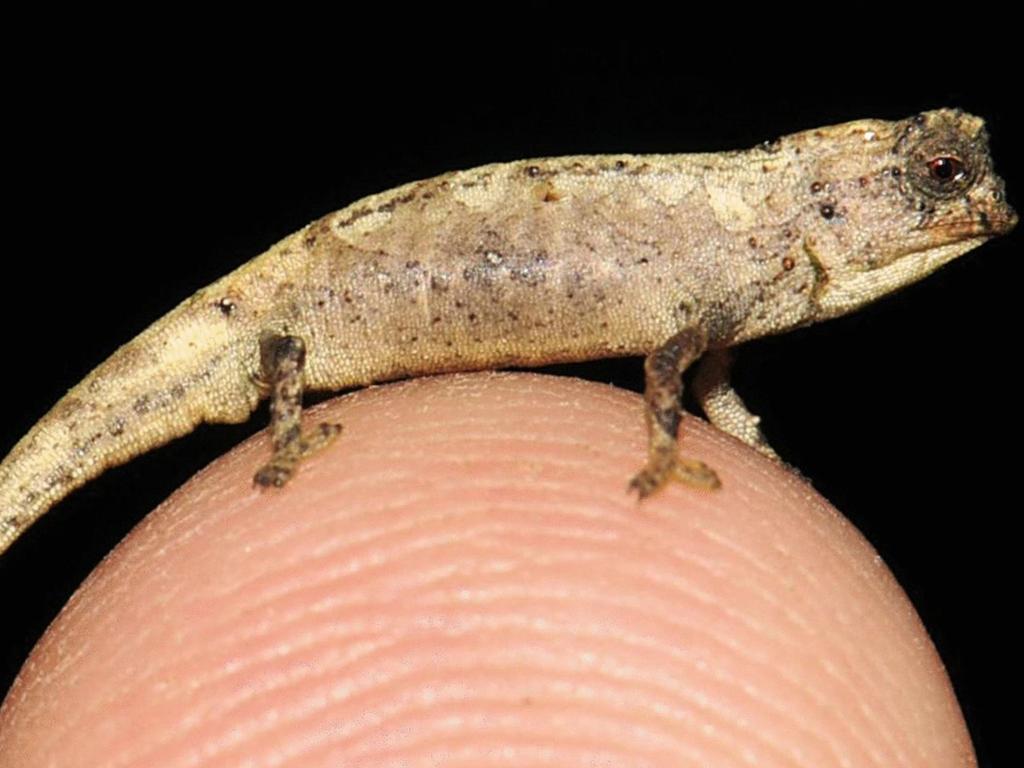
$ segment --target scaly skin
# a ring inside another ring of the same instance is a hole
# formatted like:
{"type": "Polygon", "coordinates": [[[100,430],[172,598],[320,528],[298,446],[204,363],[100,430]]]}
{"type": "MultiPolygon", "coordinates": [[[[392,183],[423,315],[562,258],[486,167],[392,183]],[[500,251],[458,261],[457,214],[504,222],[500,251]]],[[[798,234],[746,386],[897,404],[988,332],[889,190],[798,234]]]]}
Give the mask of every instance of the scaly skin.
{"type": "Polygon", "coordinates": [[[955,110],[939,110],[898,122],[867,120],[798,133],[747,151],[687,155],[566,157],[497,164],[417,182],[363,200],[311,224],[189,299],[97,367],[30,430],[0,465],[0,553],[63,496],[109,468],[208,422],[243,422],[267,393],[273,393],[275,457],[256,474],[261,484],[282,485],[302,455],[338,431],[326,424],[312,438],[299,435],[298,418],[302,389],[334,390],[415,375],[645,354],[651,439],[648,462],[631,484],[643,497],[674,476],[706,488],[719,482],[710,467],[675,456],[680,371],[711,349],[697,387],[711,421],[768,454],[771,450],[728,382],[723,347],[846,313],[924,276],[1017,223],[992,167],[982,120],[955,110]]]}

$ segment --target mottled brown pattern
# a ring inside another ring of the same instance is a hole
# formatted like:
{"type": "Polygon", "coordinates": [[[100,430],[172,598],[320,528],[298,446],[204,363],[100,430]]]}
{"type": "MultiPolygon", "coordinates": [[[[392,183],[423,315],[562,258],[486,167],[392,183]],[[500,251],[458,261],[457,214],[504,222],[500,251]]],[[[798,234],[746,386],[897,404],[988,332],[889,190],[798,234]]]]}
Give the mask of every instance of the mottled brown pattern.
{"type": "Polygon", "coordinates": [[[613,356],[646,355],[651,445],[648,464],[633,484],[642,493],[654,492],[671,474],[697,485],[714,486],[714,473],[698,462],[675,457],[680,371],[707,349],[709,363],[697,392],[712,422],[771,456],[753,417],[730,387],[720,349],[848,312],[929,273],[1017,223],[992,166],[982,120],[955,110],[938,110],[897,122],[865,120],[793,134],[749,150],[713,154],[547,158],[492,165],[417,182],[361,200],[308,226],[192,297],[115,353],[43,417],[0,464],[0,552],[64,495],[112,466],[209,422],[242,422],[271,393],[275,457],[268,466],[287,467],[269,483],[285,482],[301,455],[337,433],[330,426],[303,438],[297,428],[304,389],[339,389],[408,376],[515,365],[528,366],[613,356]],[[260,338],[296,339],[307,354],[261,365],[260,338]]]}

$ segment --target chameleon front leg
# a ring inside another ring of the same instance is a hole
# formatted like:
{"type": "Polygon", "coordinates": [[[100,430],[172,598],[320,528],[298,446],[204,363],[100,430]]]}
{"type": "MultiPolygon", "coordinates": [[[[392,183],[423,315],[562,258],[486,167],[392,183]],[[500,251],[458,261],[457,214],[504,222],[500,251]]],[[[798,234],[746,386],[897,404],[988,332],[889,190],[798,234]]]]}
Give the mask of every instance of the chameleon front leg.
{"type": "Polygon", "coordinates": [[[274,456],[254,475],[254,483],[261,486],[283,486],[290,478],[299,462],[305,457],[329,444],[341,430],[341,425],[322,423],[308,435],[302,435],[300,422],[304,384],[304,372],[306,353],[305,344],[300,337],[269,332],[260,337],[261,383],[270,390],[270,429],[274,456]]]}
{"type": "Polygon", "coordinates": [[[711,350],[699,361],[694,383],[694,391],[707,417],[716,427],[733,436],[767,456],[776,460],[780,460],[765,438],[759,426],[760,418],[749,411],[741,398],[728,382],[732,359],[728,349],[711,350]]]}
{"type": "Polygon", "coordinates": [[[711,489],[720,487],[720,482],[714,471],[701,461],[678,457],[677,438],[682,415],[680,400],[682,393],[682,372],[706,350],[706,336],[698,329],[687,329],[676,334],[645,359],[645,387],[646,415],[649,432],[648,458],[645,467],[631,481],[630,488],[636,490],[641,498],[648,496],[673,478],[692,486],[711,489]]]}

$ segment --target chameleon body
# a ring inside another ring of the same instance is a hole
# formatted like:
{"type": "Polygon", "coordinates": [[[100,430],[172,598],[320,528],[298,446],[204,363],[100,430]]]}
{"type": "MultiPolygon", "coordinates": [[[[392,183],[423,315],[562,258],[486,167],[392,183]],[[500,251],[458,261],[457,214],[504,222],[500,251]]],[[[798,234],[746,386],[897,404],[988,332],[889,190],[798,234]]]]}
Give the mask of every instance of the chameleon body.
{"type": "Polygon", "coordinates": [[[246,421],[261,399],[270,395],[274,455],[254,478],[262,485],[283,485],[303,455],[332,439],[339,427],[326,424],[304,436],[299,431],[302,390],[333,390],[434,373],[644,354],[650,440],[648,460],[631,485],[643,497],[674,476],[697,486],[716,487],[714,470],[676,455],[681,371],[703,356],[694,386],[711,422],[770,455],[756,422],[729,385],[726,347],[846,313],[909,283],[1015,225],[1017,219],[992,168],[982,120],[945,108],[899,121],[864,120],[794,134],[752,149],[711,154],[578,156],[495,164],[425,180],[365,198],[306,227],[185,301],[96,368],[35,425],[0,465],[0,553],[58,500],[105,469],[188,432],[202,422],[246,421]]]}

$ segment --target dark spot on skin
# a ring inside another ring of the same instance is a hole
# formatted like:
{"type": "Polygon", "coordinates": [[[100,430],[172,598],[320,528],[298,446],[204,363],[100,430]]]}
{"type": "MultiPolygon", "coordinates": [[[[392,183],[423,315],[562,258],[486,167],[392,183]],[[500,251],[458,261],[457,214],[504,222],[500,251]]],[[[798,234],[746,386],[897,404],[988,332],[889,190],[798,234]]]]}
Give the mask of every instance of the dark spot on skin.
{"type": "Polygon", "coordinates": [[[756,248],[758,244],[756,239],[754,236],[750,236],[748,240],[748,245],[752,248],[756,248]]]}
{"type": "Polygon", "coordinates": [[[19,517],[15,515],[10,515],[3,518],[3,523],[5,527],[11,530],[17,530],[21,525],[19,517]]]}
{"type": "Polygon", "coordinates": [[[645,265],[649,263],[649,259],[646,257],[641,257],[640,259],[636,260],[635,264],[640,265],[645,265]]]}
{"type": "Polygon", "coordinates": [[[69,469],[62,465],[57,468],[55,473],[48,478],[45,486],[48,491],[52,490],[57,487],[69,485],[73,481],[73,477],[69,469]]]}
{"type": "MultiPolygon", "coordinates": [[[[470,267],[466,267],[462,272],[462,276],[465,281],[470,282],[478,277],[478,272],[470,267]]],[[[481,281],[488,285],[490,285],[492,281],[487,277],[481,277],[481,281]]]]}
{"type": "Polygon", "coordinates": [[[125,422],[123,418],[117,417],[109,429],[109,434],[115,437],[120,436],[125,431],[125,422]]]}
{"type": "Polygon", "coordinates": [[[416,269],[420,266],[420,262],[417,260],[411,260],[407,261],[405,265],[407,269],[411,270],[416,269]]]}
{"type": "Polygon", "coordinates": [[[293,443],[301,437],[301,429],[300,425],[296,424],[289,427],[283,434],[276,436],[275,442],[281,442],[287,444],[293,443]]]}
{"type": "Polygon", "coordinates": [[[445,279],[435,275],[432,275],[430,281],[430,289],[443,292],[448,290],[448,286],[445,279]]]}
{"type": "Polygon", "coordinates": [[[792,231],[788,228],[783,231],[783,237],[787,239],[791,239],[793,235],[792,231]]]}
{"type": "Polygon", "coordinates": [[[170,390],[171,398],[177,399],[181,399],[185,394],[185,387],[180,383],[173,386],[170,390]]]}
{"type": "Polygon", "coordinates": [[[317,241],[317,233],[309,233],[304,239],[304,245],[308,250],[312,250],[315,245],[317,241]]]}
{"type": "Polygon", "coordinates": [[[769,173],[770,169],[768,165],[763,163],[761,167],[762,173],[769,173]]]}
{"type": "Polygon", "coordinates": [[[870,182],[869,178],[865,176],[861,176],[858,180],[858,183],[861,188],[868,186],[870,182]]]}
{"type": "Polygon", "coordinates": [[[347,218],[338,220],[335,224],[336,228],[343,228],[349,226],[356,221],[372,213],[372,212],[369,208],[364,206],[350,213],[347,218]]]}
{"type": "Polygon", "coordinates": [[[986,232],[991,230],[991,223],[987,214],[983,211],[979,211],[979,221],[981,225],[986,232]]]}
{"type": "Polygon", "coordinates": [[[617,160],[614,165],[615,170],[621,171],[628,166],[626,162],[622,160],[617,160]]]}
{"type": "Polygon", "coordinates": [[[784,270],[788,271],[792,270],[795,266],[795,262],[793,258],[789,256],[785,256],[782,261],[782,265],[784,270]]]}
{"type": "Polygon", "coordinates": [[[67,396],[54,407],[54,413],[62,420],[67,419],[74,415],[77,410],[84,407],[85,403],[79,398],[72,396],[67,396]]]}
{"type": "Polygon", "coordinates": [[[434,316],[431,321],[432,324],[435,325],[440,323],[442,319],[440,316],[434,316]]]}
{"type": "Polygon", "coordinates": [[[891,174],[893,178],[899,178],[901,175],[901,169],[898,167],[893,167],[891,170],[891,174]]]}
{"type": "Polygon", "coordinates": [[[536,177],[540,175],[540,168],[535,165],[531,165],[526,167],[525,172],[529,177],[536,177]]]}
{"type": "Polygon", "coordinates": [[[411,201],[416,198],[414,191],[400,197],[388,201],[377,208],[377,212],[392,212],[397,206],[411,201]]]}
{"type": "Polygon", "coordinates": [[[810,186],[810,190],[812,194],[816,194],[821,192],[824,186],[821,182],[815,180],[810,186]]]}
{"type": "Polygon", "coordinates": [[[217,306],[224,316],[230,317],[236,308],[236,303],[229,298],[225,297],[217,301],[217,306]]]}
{"type": "Polygon", "coordinates": [[[554,202],[560,200],[560,195],[552,189],[550,188],[546,190],[544,195],[542,199],[543,202],[554,202]]]}
{"type": "Polygon", "coordinates": [[[832,219],[835,215],[835,210],[833,206],[829,204],[824,204],[819,208],[821,216],[827,220],[832,219]]]}
{"type": "Polygon", "coordinates": [[[150,399],[149,395],[141,395],[133,403],[132,408],[135,413],[142,415],[146,413],[150,410],[150,399]]]}

